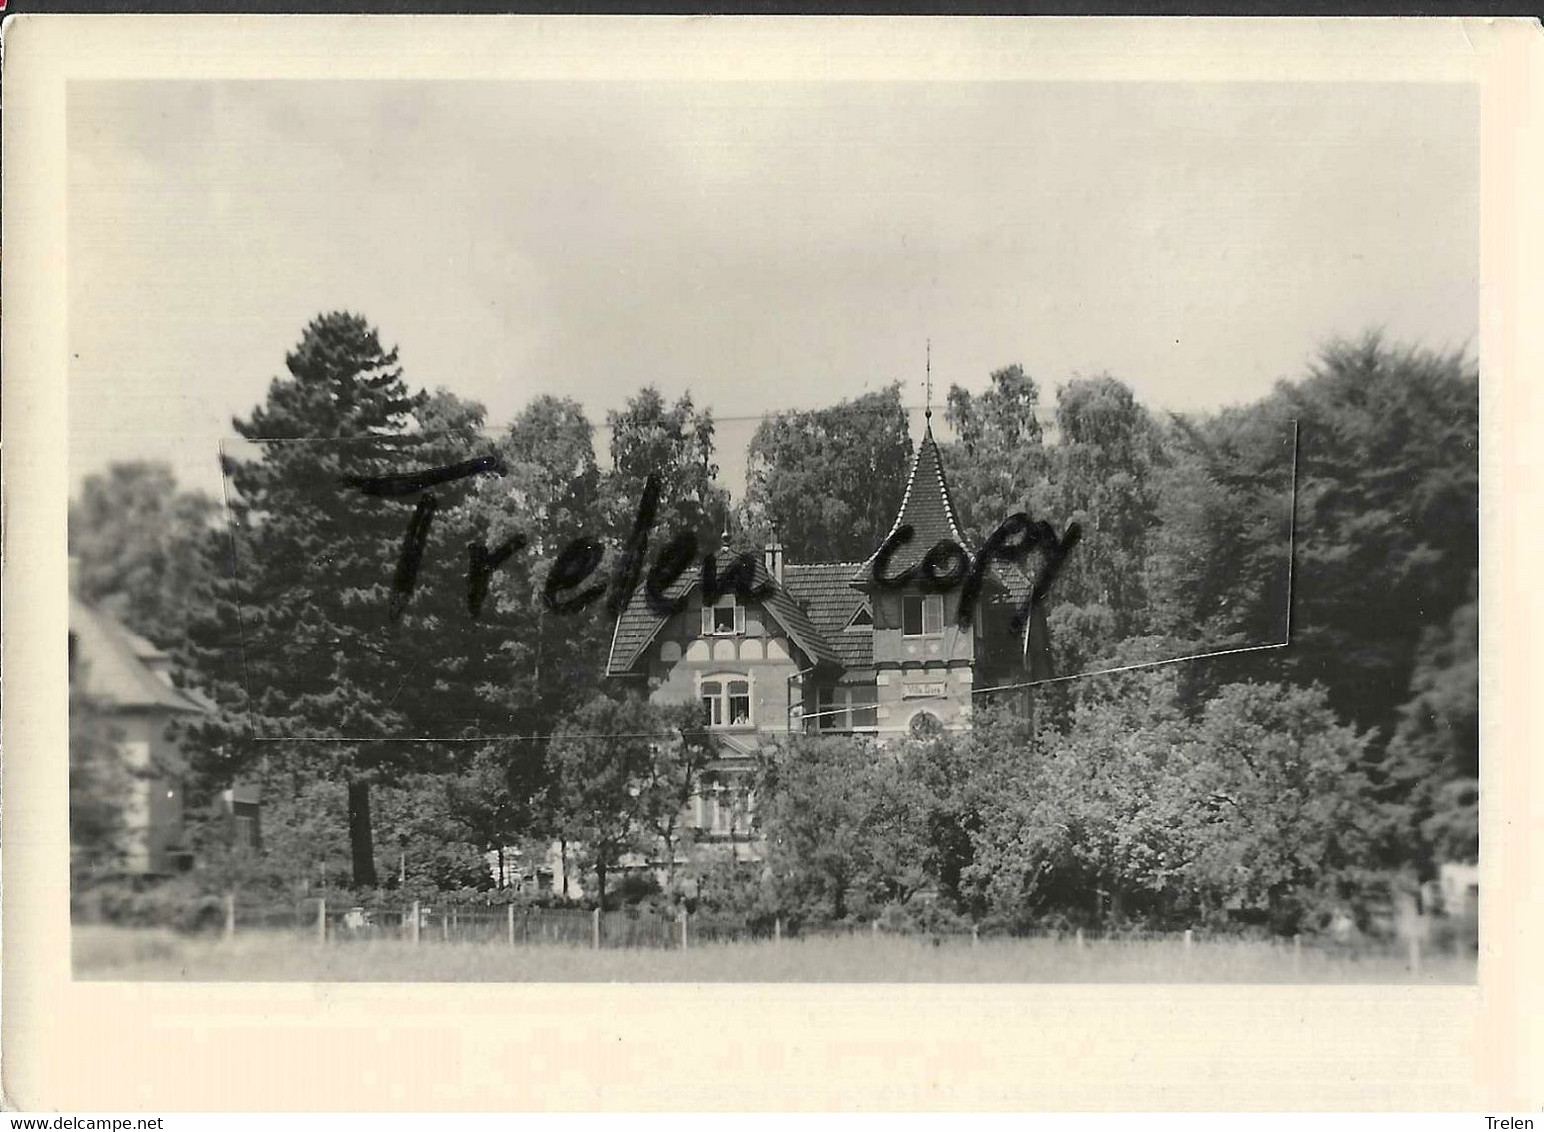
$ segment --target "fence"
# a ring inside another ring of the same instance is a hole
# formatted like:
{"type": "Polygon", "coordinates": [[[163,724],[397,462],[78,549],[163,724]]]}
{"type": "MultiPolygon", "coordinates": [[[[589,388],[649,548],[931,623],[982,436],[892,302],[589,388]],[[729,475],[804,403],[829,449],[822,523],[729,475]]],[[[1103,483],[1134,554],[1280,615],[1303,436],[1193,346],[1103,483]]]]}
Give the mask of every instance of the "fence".
{"type": "MultiPolygon", "coordinates": [[[[779,921],[765,926],[684,911],[671,915],[639,909],[599,911],[594,909],[541,907],[444,905],[422,900],[405,905],[368,907],[313,897],[285,905],[255,905],[227,896],[220,901],[217,913],[208,909],[186,925],[211,929],[219,921],[227,937],[254,930],[290,932],[322,942],[393,940],[415,943],[505,943],[509,945],[557,945],[628,948],[680,948],[694,945],[780,939],[794,934],[779,921]]],[[[835,934],[847,929],[839,924],[828,931],[808,927],[803,934],[835,934]]]]}
{"type": "MultiPolygon", "coordinates": [[[[680,947],[691,937],[687,914],[674,918],[645,912],[503,906],[438,905],[423,900],[404,905],[367,907],[312,897],[286,905],[249,905],[227,895],[219,904],[221,928],[227,937],[254,930],[290,932],[322,942],[393,940],[415,943],[504,943],[512,946],[549,944],[600,947],[680,947]]],[[[196,926],[213,927],[216,915],[199,917],[196,926]]],[[[722,938],[725,933],[716,930],[713,938],[722,938]]]]}
{"type": "MultiPolygon", "coordinates": [[[[1241,942],[1241,936],[1194,931],[1102,930],[1027,928],[983,932],[979,925],[957,920],[927,928],[876,921],[791,925],[780,919],[760,925],[683,910],[673,916],[656,911],[447,904],[422,901],[396,906],[367,907],[311,897],[288,905],[248,905],[228,895],[219,903],[226,937],[249,931],[289,931],[322,944],[390,940],[419,944],[503,944],[509,946],[554,945],[597,948],[674,948],[755,941],[861,936],[922,938],[937,945],[976,946],[994,939],[1038,940],[1078,949],[1106,949],[1154,943],[1178,944],[1185,950],[1241,942]]],[[[1291,952],[1292,965],[1300,967],[1305,954],[1367,958],[1400,958],[1414,971],[1434,949],[1417,938],[1382,940],[1295,936],[1258,938],[1252,942],[1291,952]]],[[[199,921],[210,927],[209,915],[199,921]]]]}

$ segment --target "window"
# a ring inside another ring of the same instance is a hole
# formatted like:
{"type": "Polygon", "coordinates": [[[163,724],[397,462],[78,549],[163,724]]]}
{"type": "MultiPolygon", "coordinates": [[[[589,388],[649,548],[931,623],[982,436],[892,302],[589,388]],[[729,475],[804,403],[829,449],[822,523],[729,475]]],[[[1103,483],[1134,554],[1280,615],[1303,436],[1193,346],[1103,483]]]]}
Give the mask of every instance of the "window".
{"type": "Polygon", "coordinates": [[[740,727],[749,727],[752,723],[750,687],[749,680],[743,677],[721,676],[701,681],[700,695],[704,708],[704,719],[709,728],[740,727]]]}
{"type": "Polygon", "coordinates": [[[733,830],[733,796],[731,788],[720,784],[714,786],[712,793],[713,801],[712,831],[718,833],[727,833],[733,830]]]}
{"type": "Polygon", "coordinates": [[[726,782],[712,781],[702,785],[695,796],[695,825],[697,829],[717,834],[731,834],[737,828],[744,829],[747,825],[749,809],[749,795],[733,781],[726,782]]]}
{"type": "Polygon", "coordinates": [[[903,635],[908,636],[928,636],[941,634],[943,626],[943,600],[941,595],[905,595],[902,600],[903,635]]]}
{"type": "Polygon", "coordinates": [[[723,636],[744,634],[744,609],[737,602],[733,593],[720,597],[712,606],[704,605],[702,612],[702,634],[723,636]]]}
{"type": "Polygon", "coordinates": [[[750,808],[752,801],[750,794],[738,778],[732,778],[728,781],[717,781],[711,786],[705,786],[698,796],[701,801],[701,816],[698,821],[698,828],[719,834],[732,834],[738,829],[745,831],[750,828],[750,808]]]}
{"type": "Polygon", "coordinates": [[[876,687],[867,685],[854,685],[831,688],[821,688],[817,694],[817,723],[819,731],[877,731],[876,687]]]}
{"type": "Polygon", "coordinates": [[[942,734],[944,728],[937,716],[925,711],[917,713],[910,721],[909,730],[912,737],[919,740],[927,740],[942,734]]]}
{"type": "Polygon", "coordinates": [[[870,608],[866,604],[861,606],[853,615],[845,629],[850,630],[872,628],[874,623],[870,608]]]}

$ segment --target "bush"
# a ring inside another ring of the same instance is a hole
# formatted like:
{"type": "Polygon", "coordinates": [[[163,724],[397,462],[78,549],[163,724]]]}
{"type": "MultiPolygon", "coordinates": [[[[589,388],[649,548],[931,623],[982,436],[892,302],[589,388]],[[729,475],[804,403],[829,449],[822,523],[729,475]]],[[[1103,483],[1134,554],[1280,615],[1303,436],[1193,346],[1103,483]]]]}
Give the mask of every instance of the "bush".
{"type": "Polygon", "coordinates": [[[161,880],[149,878],[119,877],[103,880],[83,887],[72,895],[72,914],[78,921],[139,928],[160,927],[185,932],[219,931],[224,924],[224,906],[221,897],[201,890],[195,881],[184,878],[161,880]]]}
{"type": "Polygon", "coordinates": [[[1435,951],[1445,954],[1477,956],[1479,931],[1478,918],[1471,913],[1452,916],[1439,916],[1434,919],[1428,942],[1435,951]]]}
{"type": "Polygon", "coordinates": [[[621,906],[634,906],[661,894],[661,886],[651,872],[643,871],[627,871],[608,894],[608,905],[614,901],[621,906]]]}
{"type": "Polygon", "coordinates": [[[969,934],[974,926],[972,921],[956,912],[933,893],[917,893],[904,903],[893,903],[885,906],[877,916],[881,930],[907,933],[950,934],[969,934]]]}

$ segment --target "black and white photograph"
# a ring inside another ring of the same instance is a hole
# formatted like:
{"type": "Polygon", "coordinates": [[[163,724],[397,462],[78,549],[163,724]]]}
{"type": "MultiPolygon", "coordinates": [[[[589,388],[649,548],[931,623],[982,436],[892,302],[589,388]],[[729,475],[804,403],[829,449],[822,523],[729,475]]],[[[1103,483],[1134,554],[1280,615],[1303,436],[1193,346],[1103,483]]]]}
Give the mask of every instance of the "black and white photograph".
{"type": "Polygon", "coordinates": [[[1400,84],[102,81],[72,83],[68,101],[71,948],[76,978],[407,981],[1468,982],[1478,941],[1478,94],[1472,86],[1400,84]]]}
{"type": "Polygon", "coordinates": [[[6,24],[4,905],[6,1094],[38,1109],[638,1110],[1433,1110],[1534,1105],[1523,967],[1539,906],[1527,877],[1537,805],[1528,729],[1528,496],[1530,260],[1529,28],[1471,22],[589,18],[18,20],[6,24]]]}

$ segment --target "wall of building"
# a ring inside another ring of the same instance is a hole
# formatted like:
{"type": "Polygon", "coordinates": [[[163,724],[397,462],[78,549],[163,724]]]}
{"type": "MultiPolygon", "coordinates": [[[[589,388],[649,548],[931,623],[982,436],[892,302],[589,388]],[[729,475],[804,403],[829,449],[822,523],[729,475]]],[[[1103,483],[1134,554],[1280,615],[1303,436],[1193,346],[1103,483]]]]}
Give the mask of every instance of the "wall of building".
{"type": "Polygon", "coordinates": [[[134,776],[125,805],[125,819],[129,832],[129,850],[125,864],[130,871],[163,874],[178,871],[174,850],[182,845],[184,836],[183,787],[177,769],[184,765],[181,753],[165,735],[171,720],[170,713],[155,711],[125,711],[113,714],[113,725],[122,735],[121,749],[134,776]],[[154,773],[168,767],[173,773],[154,773]]]}
{"type": "Polygon", "coordinates": [[[757,603],[746,603],[743,636],[702,636],[700,605],[693,600],[682,612],[673,615],[649,647],[647,666],[650,699],[658,704],[692,702],[698,698],[699,679],[715,675],[739,676],[749,680],[752,703],[751,726],[742,729],[726,728],[728,734],[788,730],[791,678],[800,670],[791,644],[757,603]]]}
{"type": "Polygon", "coordinates": [[[931,714],[946,730],[969,726],[972,709],[973,670],[967,666],[944,667],[931,666],[925,669],[881,670],[876,676],[879,726],[881,734],[906,736],[909,732],[915,717],[924,712],[931,714]]]}
{"type": "Polygon", "coordinates": [[[908,591],[879,592],[874,595],[874,648],[880,734],[905,734],[915,716],[926,710],[948,729],[969,726],[974,678],[975,631],[958,627],[959,590],[942,594],[942,631],[933,636],[909,637],[904,634],[902,620],[902,598],[908,591]]]}

